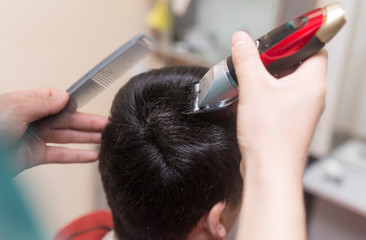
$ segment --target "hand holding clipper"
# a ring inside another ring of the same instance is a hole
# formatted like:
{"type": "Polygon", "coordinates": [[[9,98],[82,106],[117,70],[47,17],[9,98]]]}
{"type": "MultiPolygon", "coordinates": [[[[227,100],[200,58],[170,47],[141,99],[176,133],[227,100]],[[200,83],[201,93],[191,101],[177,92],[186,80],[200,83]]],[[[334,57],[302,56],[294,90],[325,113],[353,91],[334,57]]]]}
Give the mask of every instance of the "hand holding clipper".
{"type": "MultiPolygon", "coordinates": [[[[316,9],[300,16],[280,26],[256,40],[257,47],[262,61],[270,73],[275,76],[280,73],[297,65],[320,50],[326,43],[330,41],[346,22],[344,10],[339,3],[334,3],[321,8],[316,9]]],[[[195,87],[196,97],[193,112],[210,111],[226,107],[236,101],[238,96],[238,85],[231,56],[211,68],[195,87]]]]}

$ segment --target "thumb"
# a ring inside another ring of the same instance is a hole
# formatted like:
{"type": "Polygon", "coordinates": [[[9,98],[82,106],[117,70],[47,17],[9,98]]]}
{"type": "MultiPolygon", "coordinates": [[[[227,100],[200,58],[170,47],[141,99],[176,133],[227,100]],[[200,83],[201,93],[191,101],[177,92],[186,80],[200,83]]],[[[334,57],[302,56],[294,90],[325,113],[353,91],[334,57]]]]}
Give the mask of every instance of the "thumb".
{"type": "Polygon", "coordinates": [[[17,95],[18,101],[17,100],[18,107],[22,110],[18,113],[21,120],[28,123],[37,120],[46,116],[51,115],[57,113],[63,109],[66,105],[68,101],[69,97],[67,92],[55,88],[45,87],[43,88],[34,89],[13,93],[17,95]]]}
{"type": "Polygon", "coordinates": [[[254,42],[250,36],[246,33],[242,31],[237,31],[232,37],[232,58],[239,84],[239,87],[244,85],[248,86],[247,84],[253,79],[258,79],[258,74],[262,73],[267,74],[268,73],[263,64],[260,58],[258,50],[256,47],[254,42]]]}

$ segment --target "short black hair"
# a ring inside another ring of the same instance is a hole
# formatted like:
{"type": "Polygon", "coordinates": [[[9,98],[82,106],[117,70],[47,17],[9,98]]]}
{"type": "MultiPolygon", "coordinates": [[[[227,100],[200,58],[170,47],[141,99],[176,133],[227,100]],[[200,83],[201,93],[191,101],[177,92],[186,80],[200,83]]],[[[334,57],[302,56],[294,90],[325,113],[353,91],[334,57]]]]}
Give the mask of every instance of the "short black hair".
{"type": "Polygon", "coordinates": [[[111,110],[111,115],[102,137],[99,166],[106,195],[113,214],[115,231],[119,239],[150,240],[175,240],[184,239],[197,223],[199,219],[218,202],[223,201],[239,203],[241,198],[242,181],[239,170],[240,154],[236,137],[236,115],[230,111],[193,114],[187,114],[193,107],[194,92],[193,87],[207,71],[207,68],[191,66],[172,66],[143,73],[134,77],[116,94],[111,110]]]}

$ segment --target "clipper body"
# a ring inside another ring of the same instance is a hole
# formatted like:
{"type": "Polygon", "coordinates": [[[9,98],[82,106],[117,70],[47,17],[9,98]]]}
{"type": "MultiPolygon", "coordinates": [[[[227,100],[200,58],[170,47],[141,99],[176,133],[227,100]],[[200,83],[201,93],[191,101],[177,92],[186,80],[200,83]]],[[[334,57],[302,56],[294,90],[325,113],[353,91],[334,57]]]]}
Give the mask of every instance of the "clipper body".
{"type": "MultiPolygon", "coordinates": [[[[342,28],[346,21],[345,16],[345,12],[339,3],[327,5],[325,8],[319,8],[302,15],[290,21],[285,23],[256,40],[257,47],[260,54],[260,58],[267,69],[272,75],[276,76],[286,70],[296,66],[317,52],[342,28]]],[[[238,84],[231,56],[211,68],[195,87],[196,97],[193,110],[193,113],[203,111],[211,111],[225,107],[236,101],[238,97],[238,84]]]]}

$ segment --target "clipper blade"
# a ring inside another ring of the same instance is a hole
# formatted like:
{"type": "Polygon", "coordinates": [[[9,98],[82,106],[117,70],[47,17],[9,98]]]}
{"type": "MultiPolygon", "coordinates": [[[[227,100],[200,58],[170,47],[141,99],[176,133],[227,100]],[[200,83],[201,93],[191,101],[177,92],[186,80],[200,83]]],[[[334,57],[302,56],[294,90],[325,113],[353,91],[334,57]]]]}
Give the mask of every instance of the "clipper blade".
{"type": "Polygon", "coordinates": [[[217,111],[227,107],[237,100],[238,94],[237,86],[232,77],[227,66],[226,59],[212,67],[194,87],[194,104],[192,113],[197,113],[205,111],[217,111]]]}
{"type": "Polygon", "coordinates": [[[111,54],[70,87],[66,90],[69,94],[69,101],[65,108],[60,112],[54,115],[51,115],[31,123],[27,131],[32,136],[39,140],[43,138],[56,128],[62,123],[68,119],[78,110],[97,95],[125,74],[141,60],[155,50],[157,43],[147,35],[143,34],[139,34],[123,45],[111,54]]]}

